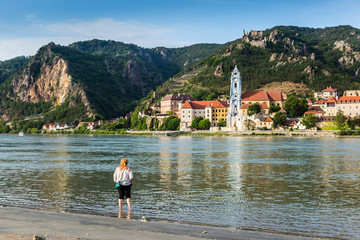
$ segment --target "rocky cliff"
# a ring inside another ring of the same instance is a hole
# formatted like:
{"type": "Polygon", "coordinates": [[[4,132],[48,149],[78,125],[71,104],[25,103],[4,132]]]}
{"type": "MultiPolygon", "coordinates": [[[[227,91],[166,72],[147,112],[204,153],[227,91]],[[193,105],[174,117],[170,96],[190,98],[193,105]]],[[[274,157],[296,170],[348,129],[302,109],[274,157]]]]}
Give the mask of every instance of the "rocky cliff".
{"type": "Polygon", "coordinates": [[[69,73],[69,65],[65,60],[54,53],[52,49],[55,45],[51,43],[38,51],[38,52],[30,61],[10,82],[11,91],[7,92],[6,97],[12,100],[32,103],[47,102],[51,102],[53,107],[53,108],[65,103],[66,100],[69,100],[68,106],[71,107],[79,103],[70,100],[73,99],[80,98],[82,103],[87,110],[87,117],[93,116],[90,103],[86,95],[86,93],[82,85],[73,81],[72,77],[69,73]]]}
{"type": "MultiPolygon", "coordinates": [[[[91,40],[93,41],[73,43],[68,47],[61,46],[51,43],[41,48],[24,66],[19,69],[17,73],[8,78],[0,87],[0,96],[2,100],[0,104],[0,114],[1,118],[9,120],[15,117],[30,116],[40,116],[52,121],[63,122],[71,122],[83,120],[88,118],[107,119],[124,115],[134,109],[137,101],[145,96],[151,91],[192,63],[197,62],[204,56],[218,48],[218,44],[202,44],[176,49],[161,48],[149,49],[142,48],[135,45],[112,41],[91,40]]],[[[0,64],[1,71],[6,64],[0,64]]]]}

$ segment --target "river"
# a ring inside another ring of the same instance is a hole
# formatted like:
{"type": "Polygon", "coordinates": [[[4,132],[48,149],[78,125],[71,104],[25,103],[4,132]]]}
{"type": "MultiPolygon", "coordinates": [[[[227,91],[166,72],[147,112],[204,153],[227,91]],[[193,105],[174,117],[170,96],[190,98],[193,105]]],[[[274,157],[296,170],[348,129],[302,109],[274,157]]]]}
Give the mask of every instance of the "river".
{"type": "Polygon", "coordinates": [[[111,216],[116,217],[118,212],[117,196],[112,179],[113,172],[123,157],[127,157],[134,176],[132,195],[133,210],[131,218],[140,219],[142,215],[152,220],[162,220],[249,230],[294,234],[307,236],[349,239],[360,239],[360,138],[299,138],[277,137],[198,137],[184,136],[176,137],[154,136],[109,136],[57,135],[53,136],[27,135],[22,137],[15,135],[0,135],[0,205],[73,212],[111,216]]]}

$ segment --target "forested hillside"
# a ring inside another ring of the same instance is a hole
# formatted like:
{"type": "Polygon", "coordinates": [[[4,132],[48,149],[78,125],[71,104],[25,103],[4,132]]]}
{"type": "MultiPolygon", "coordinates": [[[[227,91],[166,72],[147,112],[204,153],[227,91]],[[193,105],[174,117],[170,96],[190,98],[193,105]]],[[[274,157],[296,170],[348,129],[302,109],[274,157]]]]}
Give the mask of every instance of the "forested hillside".
{"type": "Polygon", "coordinates": [[[0,106],[0,113],[3,119],[8,120],[19,117],[39,115],[50,121],[73,122],[88,119],[108,119],[126,114],[134,109],[138,101],[152,90],[163,83],[170,77],[184,70],[191,63],[198,62],[204,57],[216,51],[220,45],[216,44],[200,44],[184,48],[176,49],[157,48],[153,49],[145,49],[132,44],[125,44],[120,42],[110,41],[93,40],[84,42],[79,42],[72,44],[68,47],[58,45],[51,43],[43,47],[31,58],[18,58],[0,63],[0,71],[3,83],[0,87],[2,102],[0,106]]]}

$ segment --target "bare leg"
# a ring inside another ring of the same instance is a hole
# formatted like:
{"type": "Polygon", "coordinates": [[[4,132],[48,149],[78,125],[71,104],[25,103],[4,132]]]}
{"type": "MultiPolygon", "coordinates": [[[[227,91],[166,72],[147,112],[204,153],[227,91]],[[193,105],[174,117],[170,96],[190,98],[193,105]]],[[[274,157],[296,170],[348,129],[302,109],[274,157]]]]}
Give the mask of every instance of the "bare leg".
{"type": "Polygon", "coordinates": [[[128,211],[131,212],[131,198],[127,198],[128,211]]]}
{"type": "Polygon", "coordinates": [[[122,207],[124,199],[119,199],[119,211],[122,211],[122,207]]]}

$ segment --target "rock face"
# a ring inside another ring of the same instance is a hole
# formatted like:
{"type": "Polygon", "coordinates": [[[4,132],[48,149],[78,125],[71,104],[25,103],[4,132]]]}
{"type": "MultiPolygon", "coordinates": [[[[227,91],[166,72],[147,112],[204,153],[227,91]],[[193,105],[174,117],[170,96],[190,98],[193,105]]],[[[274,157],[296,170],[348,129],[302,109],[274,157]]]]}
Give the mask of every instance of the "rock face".
{"type": "Polygon", "coordinates": [[[343,56],[338,60],[339,64],[340,64],[343,66],[353,65],[356,62],[360,61],[360,54],[359,52],[355,52],[349,43],[347,43],[343,40],[339,41],[335,41],[334,44],[333,48],[334,50],[338,49],[339,51],[343,52],[343,56]]]}
{"type": "Polygon", "coordinates": [[[317,70],[316,66],[315,68],[313,68],[309,66],[307,67],[302,71],[307,75],[307,77],[310,79],[312,79],[315,74],[316,69],[317,70]]]}
{"type": "Polygon", "coordinates": [[[269,37],[269,41],[275,44],[277,43],[277,37],[279,33],[278,30],[275,30],[271,32],[269,37]]]}
{"type": "Polygon", "coordinates": [[[252,46],[264,48],[266,47],[266,43],[267,39],[263,37],[263,31],[259,31],[251,30],[250,33],[245,34],[245,30],[244,32],[243,41],[250,43],[252,46]]]}
{"type": "Polygon", "coordinates": [[[277,56],[277,54],[275,53],[273,53],[270,58],[269,61],[270,62],[275,61],[277,56]]]}
{"type": "Polygon", "coordinates": [[[214,73],[215,78],[216,77],[220,77],[223,73],[223,63],[222,63],[218,65],[214,73]]]}
{"type": "MultiPolygon", "coordinates": [[[[8,93],[8,98],[15,100],[20,100],[24,102],[29,102],[33,103],[42,102],[48,102],[52,101],[54,106],[60,105],[70,98],[80,96],[82,102],[89,112],[89,116],[92,116],[89,102],[85,92],[81,85],[74,82],[69,72],[69,66],[63,59],[58,56],[55,56],[51,51],[51,44],[47,46],[46,53],[39,58],[35,58],[22,72],[17,78],[14,78],[10,84],[12,88],[12,94],[8,93]]],[[[69,105],[72,105],[71,101],[69,105]]]]}

